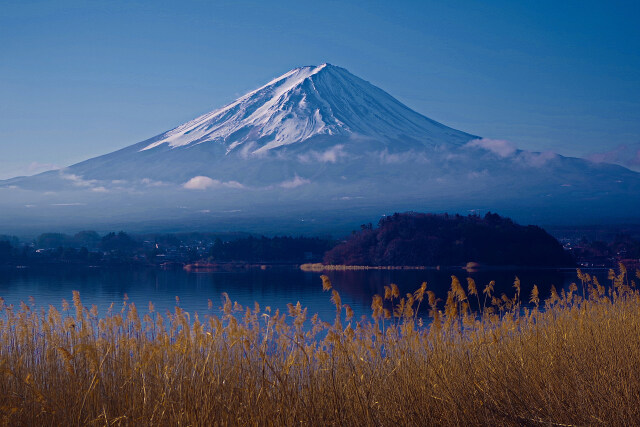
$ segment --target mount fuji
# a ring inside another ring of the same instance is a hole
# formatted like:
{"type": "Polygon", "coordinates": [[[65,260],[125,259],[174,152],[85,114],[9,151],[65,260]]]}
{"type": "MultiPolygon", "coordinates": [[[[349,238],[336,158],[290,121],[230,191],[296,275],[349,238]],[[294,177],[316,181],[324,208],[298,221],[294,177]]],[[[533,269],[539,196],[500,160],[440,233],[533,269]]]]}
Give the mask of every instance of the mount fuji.
{"type": "Polygon", "coordinates": [[[521,151],[507,141],[486,139],[448,127],[417,113],[377,87],[339,67],[325,64],[296,68],[231,103],[152,138],[111,153],[58,170],[0,181],[0,222],[8,229],[34,230],[122,227],[129,229],[173,229],[232,228],[266,232],[289,231],[321,231],[344,228],[397,211],[418,210],[459,212],[496,210],[522,221],[561,223],[607,222],[636,220],[640,215],[640,174],[619,166],[566,157],[550,152],[521,151]]]}

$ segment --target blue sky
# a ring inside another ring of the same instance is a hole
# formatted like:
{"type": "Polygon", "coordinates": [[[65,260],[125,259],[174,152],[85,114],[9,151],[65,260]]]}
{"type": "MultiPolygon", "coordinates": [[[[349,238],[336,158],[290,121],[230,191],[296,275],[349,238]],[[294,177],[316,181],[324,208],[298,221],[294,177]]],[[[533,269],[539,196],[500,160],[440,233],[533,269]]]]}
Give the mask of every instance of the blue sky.
{"type": "Polygon", "coordinates": [[[453,127],[488,138],[509,140],[521,148],[582,156],[598,153],[607,160],[640,146],[640,6],[639,2],[547,1],[277,1],[63,1],[3,0],[0,6],[0,179],[40,171],[50,165],[64,166],[141,141],[224,104],[297,66],[331,62],[377,85],[422,114],[453,127]]]}

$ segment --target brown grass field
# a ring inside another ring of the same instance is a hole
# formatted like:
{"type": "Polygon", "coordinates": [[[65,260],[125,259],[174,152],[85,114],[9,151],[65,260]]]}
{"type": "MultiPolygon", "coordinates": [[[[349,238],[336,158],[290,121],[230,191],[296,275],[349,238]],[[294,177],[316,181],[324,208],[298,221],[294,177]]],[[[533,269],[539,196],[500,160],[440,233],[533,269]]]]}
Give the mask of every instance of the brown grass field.
{"type": "Polygon", "coordinates": [[[472,280],[462,284],[453,276],[451,289],[441,302],[424,284],[413,294],[400,295],[395,284],[385,288],[385,295],[373,297],[371,317],[357,321],[324,275],[323,284],[336,308],[336,317],[330,324],[308,315],[300,305],[290,305],[288,313],[237,306],[227,299],[220,317],[197,318],[177,308],[173,314],[161,315],[151,305],[143,316],[132,303],[99,317],[95,308],[85,308],[76,292],[72,303],[43,311],[23,304],[17,308],[2,305],[0,316],[0,419],[4,425],[327,425],[637,425],[640,421],[640,293],[622,265],[619,273],[610,272],[611,283],[604,286],[579,270],[577,284],[541,300],[536,287],[529,296],[521,296],[519,282],[514,283],[514,297],[494,296],[492,283],[477,289],[472,280]],[[420,304],[430,307],[430,321],[423,324],[416,314],[420,304]]]}

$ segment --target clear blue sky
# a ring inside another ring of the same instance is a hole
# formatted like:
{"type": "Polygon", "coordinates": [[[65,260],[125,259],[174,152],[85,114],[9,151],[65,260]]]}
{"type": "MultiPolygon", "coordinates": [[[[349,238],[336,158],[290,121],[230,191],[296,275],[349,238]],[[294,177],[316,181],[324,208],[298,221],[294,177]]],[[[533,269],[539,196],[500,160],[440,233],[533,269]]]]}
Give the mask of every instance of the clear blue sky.
{"type": "Polygon", "coordinates": [[[265,1],[116,1],[90,0],[76,1],[2,0],[0,7],[0,179],[41,170],[44,164],[64,166],[138,142],[222,105],[294,67],[328,62],[345,68],[385,90],[415,110],[445,124],[484,137],[509,140],[521,148],[572,155],[586,155],[640,142],[640,2],[588,1],[265,1]]]}

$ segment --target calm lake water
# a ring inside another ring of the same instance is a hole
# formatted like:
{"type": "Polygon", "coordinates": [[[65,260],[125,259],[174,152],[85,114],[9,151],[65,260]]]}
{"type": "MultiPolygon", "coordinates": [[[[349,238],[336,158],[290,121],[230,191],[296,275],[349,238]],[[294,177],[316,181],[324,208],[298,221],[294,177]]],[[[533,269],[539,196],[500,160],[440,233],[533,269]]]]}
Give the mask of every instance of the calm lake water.
{"type": "MultiPolygon", "coordinates": [[[[22,301],[29,304],[29,297],[33,296],[37,307],[46,307],[50,304],[60,308],[63,298],[71,302],[73,289],[79,291],[84,306],[98,305],[99,313],[104,314],[112,302],[117,309],[121,307],[126,294],[129,302],[134,302],[140,313],[146,312],[149,301],[153,302],[157,312],[173,311],[178,296],[180,307],[188,312],[219,314],[218,308],[222,305],[222,293],[227,292],[232,300],[246,306],[258,302],[263,309],[268,306],[286,311],[287,303],[300,301],[303,307],[308,307],[309,315],[318,313],[323,320],[331,321],[335,315],[334,306],[329,302],[330,294],[322,291],[320,273],[305,272],[292,268],[254,269],[230,272],[189,273],[181,270],[169,271],[150,269],[86,269],[59,270],[11,269],[0,270],[0,295],[7,304],[17,305],[22,301]],[[213,302],[214,311],[208,309],[208,299],[213,302]]],[[[385,285],[396,283],[403,294],[415,291],[424,280],[428,283],[428,289],[435,291],[439,298],[446,299],[446,294],[451,282],[451,274],[456,275],[466,288],[466,277],[470,276],[475,279],[480,291],[491,280],[496,280],[495,293],[499,296],[503,291],[509,296],[513,295],[513,281],[517,274],[522,282],[522,301],[526,302],[533,284],[537,284],[542,297],[546,298],[553,283],[559,290],[577,281],[576,271],[572,269],[523,269],[513,270],[495,269],[469,273],[461,269],[449,270],[389,270],[335,271],[326,273],[331,279],[335,289],[340,292],[343,304],[351,305],[357,317],[370,314],[371,298],[375,293],[383,295],[385,285]]],[[[591,270],[590,274],[595,274],[606,284],[607,270],[591,270]]]]}

